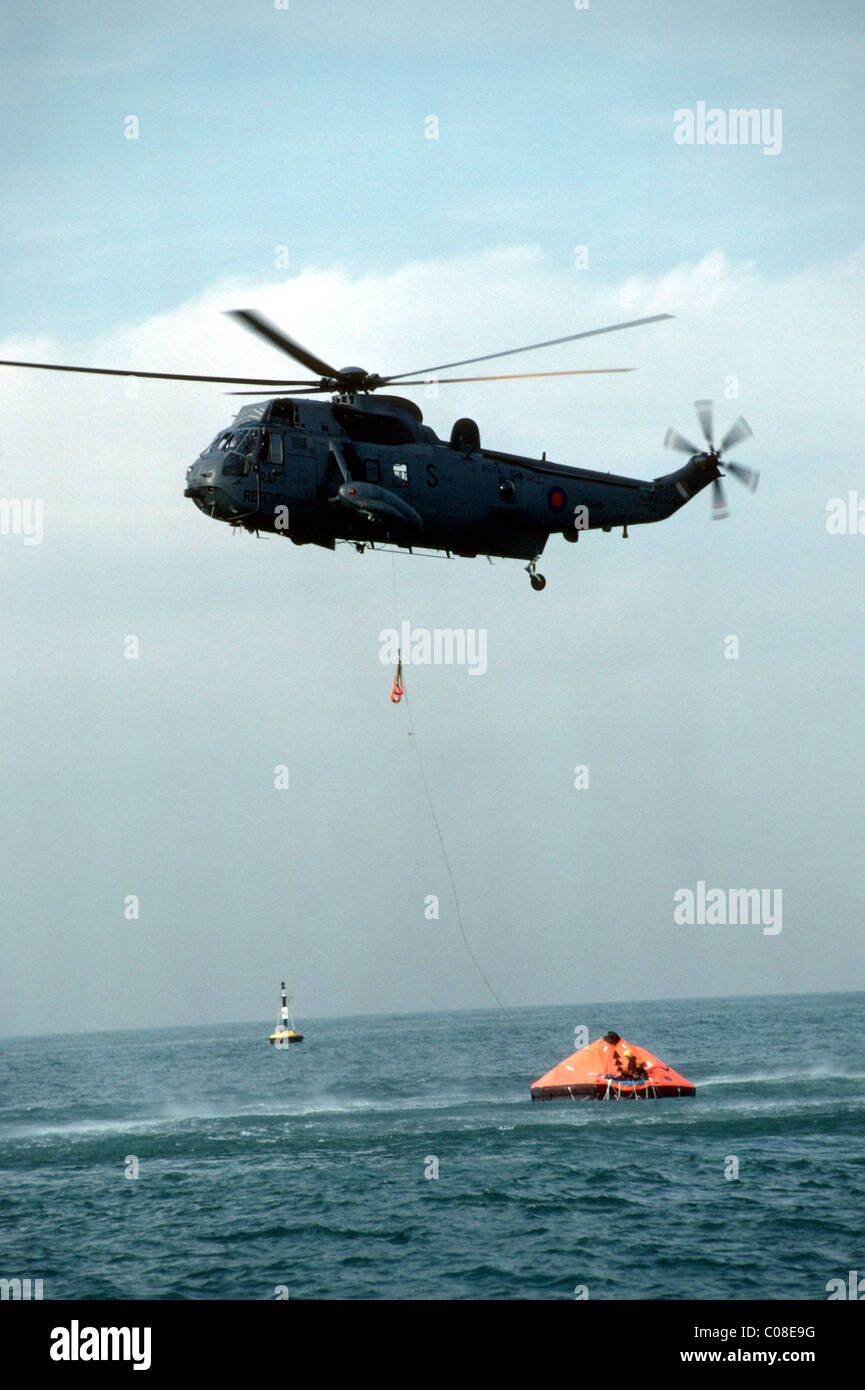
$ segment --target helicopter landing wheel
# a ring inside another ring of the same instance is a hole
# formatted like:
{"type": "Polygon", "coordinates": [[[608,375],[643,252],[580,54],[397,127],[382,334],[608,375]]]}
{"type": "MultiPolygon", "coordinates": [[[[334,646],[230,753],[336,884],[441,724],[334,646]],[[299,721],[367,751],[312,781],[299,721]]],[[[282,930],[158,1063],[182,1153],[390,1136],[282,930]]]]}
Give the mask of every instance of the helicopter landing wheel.
{"type": "Polygon", "coordinates": [[[530,561],[526,568],[532,587],[537,591],[541,590],[546,586],[546,581],[544,577],[536,572],[537,558],[530,561]]]}

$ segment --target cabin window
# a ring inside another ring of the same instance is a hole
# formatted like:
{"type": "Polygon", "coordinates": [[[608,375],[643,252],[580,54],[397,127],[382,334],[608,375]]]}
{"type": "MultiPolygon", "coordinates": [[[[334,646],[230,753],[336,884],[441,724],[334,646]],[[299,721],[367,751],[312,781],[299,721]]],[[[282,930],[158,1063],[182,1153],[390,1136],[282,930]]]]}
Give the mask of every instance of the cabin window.
{"type": "Polygon", "coordinates": [[[406,421],[395,416],[370,412],[338,404],[332,407],[332,416],[352,441],[363,443],[398,445],[414,442],[417,431],[406,421]]]}
{"type": "Polygon", "coordinates": [[[394,463],[392,467],[393,469],[393,482],[395,487],[407,487],[409,482],[408,475],[408,465],[405,463],[394,463]]]}
{"type": "Polygon", "coordinates": [[[274,464],[282,465],[283,459],[282,436],[264,429],[257,453],[257,461],[274,464]]]}
{"type": "Polygon", "coordinates": [[[272,421],[276,421],[287,424],[290,428],[301,428],[298,409],[296,403],[292,400],[283,398],[271,402],[268,418],[272,421]]]}

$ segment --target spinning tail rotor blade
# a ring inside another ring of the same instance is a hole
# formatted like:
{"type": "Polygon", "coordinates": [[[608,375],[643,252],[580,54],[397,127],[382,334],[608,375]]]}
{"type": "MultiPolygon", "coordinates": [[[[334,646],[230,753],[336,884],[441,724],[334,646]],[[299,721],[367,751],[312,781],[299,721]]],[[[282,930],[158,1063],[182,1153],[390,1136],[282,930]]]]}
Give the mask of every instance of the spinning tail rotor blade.
{"type": "Polygon", "coordinates": [[[726,497],[720,479],[715,478],[713,482],[712,513],[713,519],[723,519],[729,516],[729,510],[727,504],[726,497]]]}
{"type": "Polygon", "coordinates": [[[701,452],[699,448],[693,444],[675,430],[671,428],[667,431],[664,442],[664,446],[693,456],[701,452]]]}
{"type": "Polygon", "coordinates": [[[720,453],[739,442],[752,436],[752,431],[743,417],[740,416],[727,432],[721,442],[720,453]]]}
{"type": "Polygon", "coordinates": [[[731,474],[752,491],[755,493],[760,475],[758,471],[746,468],[737,463],[724,461],[722,465],[726,472],[731,474]]]}
{"type": "Polygon", "coordinates": [[[697,412],[703,434],[712,451],[714,451],[713,432],[713,405],[712,401],[706,400],[695,402],[695,408],[697,412]]]}

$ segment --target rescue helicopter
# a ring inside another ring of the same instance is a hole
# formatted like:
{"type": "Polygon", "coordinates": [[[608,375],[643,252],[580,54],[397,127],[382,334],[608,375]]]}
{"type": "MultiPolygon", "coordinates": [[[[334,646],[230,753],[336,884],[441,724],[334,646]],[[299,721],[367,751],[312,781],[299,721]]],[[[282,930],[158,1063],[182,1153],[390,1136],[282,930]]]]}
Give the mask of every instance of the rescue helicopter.
{"type": "Polygon", "coordinates": [[[593,368],[497,375],[437,376],[440,372],[658,322],[673,316],[660,314],[411,372],[383,376],[352,366],[336,369],[273,325],[255,309],[228,310],[233,319],[311,372],[315,379],[241,378],[2,360],[1,366],[256,387],[230,394],[260,396],[263,388],[277,388],[276,396],[244,405],[187,470],[185,494],[206,515],[237,528],[286,536],[297,545],[351,543],[357,550],[397,548],[469,557],[483,556],[524,559],[533,589],[546,587],[536,565],[552,533],[576,543],[582,530],[624,528],[664,520],[712,483],[714,518],[729,515],[721,480],[728,472],[754,491],[760,474],[721,457],[753,432],[741,416],[715,446],[712,402],[695,402],[706,448],[698,447],[670,428],[664,445],[689,457],[678,471],[647,481],[529,458],[483,447],[475,420],[457,419],[446,442],[424,423],[420,407],[401,395],[375,394],[392,385],[407,387],[629,371],[633,368],[593,368]],[[309,398],[331,395],[329,404],[309,398]]]}

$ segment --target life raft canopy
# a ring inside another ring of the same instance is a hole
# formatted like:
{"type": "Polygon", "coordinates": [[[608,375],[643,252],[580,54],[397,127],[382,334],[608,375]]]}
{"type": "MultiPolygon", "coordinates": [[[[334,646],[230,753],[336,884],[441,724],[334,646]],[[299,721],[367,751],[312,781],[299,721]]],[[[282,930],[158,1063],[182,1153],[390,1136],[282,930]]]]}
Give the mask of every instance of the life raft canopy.
{"type": "Polygon", "coordinates": [[[532,1100],[579,1099],[617,1100],[622,1099],[661,1099],[695,1095],[695,1086],[665,1063],[642,1047],[630,1044],[613,1030],[569,1056],[531,1085],[532,1100]]]}

